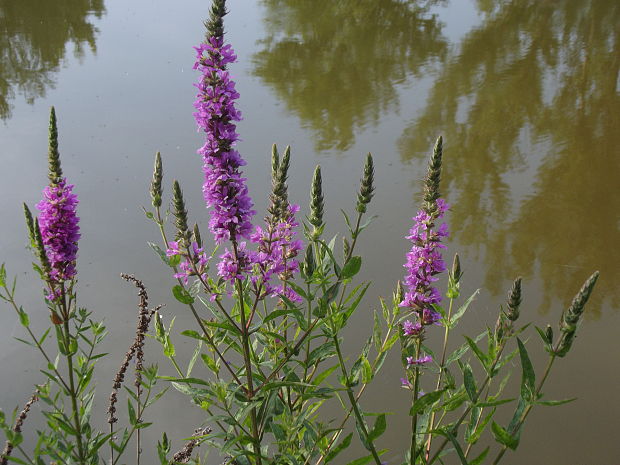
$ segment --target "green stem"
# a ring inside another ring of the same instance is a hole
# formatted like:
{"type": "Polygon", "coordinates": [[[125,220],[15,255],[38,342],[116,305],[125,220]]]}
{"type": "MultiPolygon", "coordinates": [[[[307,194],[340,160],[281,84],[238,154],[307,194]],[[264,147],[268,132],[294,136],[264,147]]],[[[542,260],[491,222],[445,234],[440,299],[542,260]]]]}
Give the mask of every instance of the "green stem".
{"type": "MultiPolygon", "coordinates": [[[[241,334],[243,349],[243,354],[246,371],[247,382],[248,386],[248,398],[251,402],[255,393],[253,385],[252,367],[249,343],[249,333],[246,324],[245,308],[242,284],[241,279],[237,277],[236,284],[238,295],[239,310],[242,330],[241,334]]],[[[259,432],[255,406],[250,412],[252,428],[253,444],[254,452],[256,456],[258,465],[262,463],[260,447],[259,432]]],[[[235,260],[239,265],[239,255],[236,240],[232,237],[232,243],[235,260]]]]}
{"type": "MultiPolygon", "coordinates": [[[[417,422],[418,416],[416,412],[413,416],[412,414],[411,427],[412,431],[411,434],[410,457],[410,464],[415,465],[417,454],[417,422]]],[[[419,379],[420,375],[419,368],[416,364],[414,371],[413,396],[413,401],[412,406],[415,405],[418,399],[419,385],[419,379]]],[[[421,346],[421,340],[418,338],[416,341],[415,360],[418,360],[420,358],[421,346]]]]}
{"type": "MultiPolygon", "coordinates": [[[[222,361],[224,365],[238,385],[242,386],[243,384],[232,368],[228,364],[205,327],[196,309],[193,304],[188,304],[195,319],[202,331],[205,338],[210,346],[222,361]]],[[[168,243],[164,228],[163,227],[163,222],[161,218],[160,209],[156,208],[157,218],[156,224],[157,223],[166,248],[168,248],[168,243]]],[[[182,288],[185,289],[184,284],[180,278],[176,280],[182,288]]],[[[177,271],[177,267],[173,267],[175,274],[177,271]]]]}
{"type": "MultiPolygon", "coordinates": [[[[85,458],[82,440],[82,435],[80,418],[80,414],[77,403],[77,396],[78,394],[75,389],[74,373],[72,355],[69,351],[70,349],[70,332],[68,318],[63,318],[63,325],[64,333],[63,331],[65,349],[67,352],[66,358],[68,367],[69,385],[69,392],[71,400],[73,414],[74,424],[76,431],[76,441],[78,449],[78,462],[85,465],[85,458]]],[[[65,313],[68,317],[68,312],[65,313]]]]}
{"type": "MultiPolygon", "coordinates": [[[[534,400],[538,399],[543,386],[549,374],[554,362],[556,358],[556,354],[552,354],[549,359],[543,377],[540,382],[537,388],[534,396],[534,400]]],[[[519,430],[525,421],[525,420],[535,404],[530,403],[524,410],[521,416],[514,429],[514,432],[520,431],[519,430]]],[[[507,450],[507,446],[504,445],[501,449],[493,462],[493,465],[497,465],[507,450]]]]}
{"type": "MultiPolygon", "coordinates": [[[[447,349],[447,343],[449,338],[451,318],[453,306],[454,299],[450,298],[448,314],[447,321],[445,328],[442,352],[440,367],[440,371],[438,377],[436,386],[436,390],[439,390],[441,386],[442,376],[445,369],[444,365],[447,349]]],[[[430,433],[426,445],[426,461],[428,461],[430,454],[432,439],[434,437],[430,433]]],[[[433,411],[430,419],[428,431],[433,430],[435,424],[434,423],[436,415],[436,411],[433,411]]]]}
{"type": "MultiPolygon", "coordinates": [[[[491,374],[494,372],[496,367],[500,360],[507,341],[505,339],[501,344],[491,367],[487,374],[483,383],[476,393],[475,398],[476,401],[490,382],[492,378],[491,374]]],[[[450,431],[454,434],[462,423],[467,417],[472,410],[474,402],[468,406],[456,422],[450,431]]],[[[433,464],[438,459],[439,455],[448,443],[450,440],[446,437],[432,457],[428,465],[433,464]]]]}
{"type": "Polygon", "coordinates": [[[342,355],[337,334],[333,338],[341,370],[345,380],[346,391],[355,415],[358,424],[364,436],[366,444],[370,450],[377,465],[381,465],[381,461],[373,442],[369,437],[369,435],[365,423],[359,410],[358,404],[351,387],[348,374],[342,355]]]}

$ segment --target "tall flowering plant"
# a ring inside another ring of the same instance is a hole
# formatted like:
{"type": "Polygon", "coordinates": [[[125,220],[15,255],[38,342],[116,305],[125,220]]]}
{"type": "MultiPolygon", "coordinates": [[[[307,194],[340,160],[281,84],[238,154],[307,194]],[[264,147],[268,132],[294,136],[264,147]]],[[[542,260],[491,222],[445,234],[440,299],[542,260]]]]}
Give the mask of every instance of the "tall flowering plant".
{"type": "Polygon", "coordinates": [[[141,282],[130,276],[124,277],[139,286],[141,299],[136,338],[125,358],[120,370],[115,379],[108,412],[109,432],[98,431],[91,421],[91,411],[95,398],[93,379],[96,364],[105,354],[99,352],[99,346],[106,334],[105,325],[90,318],[92,313],[77,304],[77,256],[80,231],[77,213],[78,197],[62,172],[58,142],[56,113],[52,106],[49,123],[49,184],[43,189],[43,198],[37,205],[39,217],[34,217],[28,206],[23,204],[31,247],[37,259],[33,266],[43,282],[43,300],[48,310],[52,326],[41,335],[36,335],[30,324],[30,316],[17,300],[16,279],[8,284],[5,264],[0,265],[0,298],[15,310],[30,340],[19,340],[39,350],[45,364],[41,371],[43,378],[33,389],[33,394],[20,412],[15,412],[12,424],[7,423],[4,413],[0,410],[0,427],[6,435],[5,447],[0,454],[0,465],[11,463],[34,465],[53,463],[88,465],[102,463],[117,464],[134,436],[138,436],[136,460],[140,461],[140,430],[149,425],[141,420],[156,382],[157,368],[145,366],[143,346],[152,313],[147,307],[146,292],[141,282]],[[116,406],[127,368],[132,359],[136,359],[133,400],[128,405],[130,427],[125,428],[119,441],[114,424],[118,421],[116,406]],[[24,449],[23,427],[28,415],[40,405],[46,426],[37,431],[37,445],[29,452],[24,449]],[[101,448],[109,444],[110,452],[109,458],[102,456],[101,448]],[[50,342],[50,332],[56,336],[56,350],[50,342]]]}
{"type": "Polygon", "coordinates": [[[270,203],[261,224],[253,224],[255,213],[242,170],[245,162],[237,150],[238,94],[228,67],[237,58],[224,37],[225,0],[213,0],[206,38],[197,48],[195,68],[200,73],[194,116],[205,141],[200,150],[204,175],[202,192],[209,215],[209,239],[203,239],[198,222],[191,226],[180,183],[172,182],[171,211],[175,225],[169,227],[164,202],[162,157],[157,153],[150,190],[153,210],[144,212],[158,227],[162,244],[149,243],[176,279],[171,295],[192,315],[196,325],[180,334],[195,343],[193,355],[187,360],[175,350],[172,322],[166,322],[157,308],[149,308],[145,284],[130,274],[121,277],[137,286],[139,299],[136,334],[113,380],[107,411],[108,431],[97,431],[90,421],[94,392],[91,382],[105,328],[77,305],[76,289],[78,238],[77,197],[61,171],[54,109],[50,118],[49,184],[44,190],[38,219],[25,207],[29,235],[57,343],[58,356],[51,354],[45,340],[51,329],[39,337],[31,329],[27,312],[16,302],[15,286],[7,283],[5,265],[0,266],[0,297],[16,311],[32,342],[45,359],[44,381],[11,423],[0,410],[0,426],[7,440],[0,457],[0,465],[12,462],[33,465],[52,463],[88,465],[125,463],[130,444],[135,444],[135,463],[140,465],[147,408],[168,389],[154,393],[158,380],[165,380],[204,412],[204,422],[187,428],[191,437],[171,456],[172,442],[165,433],[155,449],[160,464],[201,463],[200,445],[220,451],[226,463],[237,465],[282,465],[344,463],[344,452],[356,440],[355,458],[348,465],[399,463],[410,465],[445,463],[446,458],[464,465],[500,462],[508,449],[517,449],[526,418],[535,406],[565,403],[543,399],[542,389],[556,360],[566,356],[573,345],[577,327],[599,274],[594,272],[562,315],[556,336],[551,326],[536,329],[550,358],[539,380],[522,335],[529,325],[519,326],[523,280],[516,278],[494,327],[452,349],[449,337],[474,300],[476,293],[460,303],[461,263],[457,254],[448,272],[442,255],[448,235],[447,204],[440,196],[443,144],[439,137],[430,158],[421,208],[414,216],[405,261],[405,275],[389,300],[381,298],[366,342],[350,362],[343,354],[343,331],[360,307],[369,284],[356,282],[363,258],[356,254],[361,233],[371,224],[365,217],[375,192],[373,157],[367,154],[353,214],[342,212],[347,229],[339,252],[335,238],[325,238],[325,200],[320,166],[315,169],[310,189],[309,212],[305,220],[298,219],[300,207],[289,200],[288,181],[291,151],[272,148],[270,203]],[[402,455],[378,447],[387,428],[387,414],[365,411],[362,397],[398,341],[403,372],[400,385],[410,396],[411,435],[402,455]],[[45,405],[46,428],[31,452],[23,446],[22,430],[27,416],[40,398],[45,405]],[[154,337],[171,363],[168,375],[145,365],[146,336],[153,321],[154,337]],[[521,364],[521,379],[518,399],[502,397],[513,357],[521,364]],[[496,452],[478,445],[488,429],[498,445],[496,452]],[[494,420],[496,412],[511,408],[512,418],[505,427],[494,420]],[[117,405],[126,387],[127,413],[121,416],[117,405]],[[432,350],[440,332],[444,334],[440,352],[432,350]],[[125,379],[134,361],[133,386],[125,379]],[[341,405],[341,415],[334,419],[336,406],[341,405]],[[480,364],[476,378],[471,364],[480,364]]]}

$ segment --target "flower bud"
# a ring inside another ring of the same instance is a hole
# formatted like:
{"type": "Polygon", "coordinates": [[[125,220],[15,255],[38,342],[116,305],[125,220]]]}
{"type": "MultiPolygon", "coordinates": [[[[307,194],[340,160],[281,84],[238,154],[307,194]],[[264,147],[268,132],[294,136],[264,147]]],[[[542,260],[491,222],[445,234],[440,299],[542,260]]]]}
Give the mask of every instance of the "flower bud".
{"type": "Polygon", "coordinates": [[[57,121],[54,107],[52,105],[50,112],[48,139],[49,137],[48,154],[49,173],[48,175],[49,179],[52,184],[58,183],[62,177],[62,172],[58,147],[58,140],[57,121]]]}
{"type": "Polygon", "coordinates": [[[514,322],[518,319],[519,315],[519,308],[522,300],[521,285],[522,278],[518,277],[514,282],[508,296],[507,309],[506,315],[509,320],[514,322]]]}
{"type": "MultiPolygon", "coordinates": [[[[311,188],[310,213],[309,220],[310,224],[314,226],[314,232],[321,231],[323,226],[324,200],[322,190],[322,178],[320,165],[317,165],[314,172],[311,188]]],[[[318,237],[314,238],[318,240],[318,237]]]]}
{"type": "Polygon", "coordinates": [[[154,168],[150,191],[152,201],[152,205],[156,208],[160,207],[162,203],[162,195],[163,191],[162,186],[163,174],[163,170],[160,152],[157,152],[155,157],[154,168]]]}
{"type": "Polygon", "coordinates": [[[568,309],[563,313],[560,325],[560,330],[561,334],[555,354],[563,358],[569,351],[573,343],[578,323],[583,313],[586,304],[590,296],[598,278],[600,272],[596,271],[587,280],[574,298],[568,309]]]}
{"type": "Polygon", "coordinates": [[[175,217],[175,225],[177,230],[175,237],[177,241],[182,240],[186,241],[185,247],[189,245],[190,233],[189,234],[187,211],[185,205],[182,191],[177,180],[174,180],[173,185],[173,213],[175,217]]]}
{"type": "Polygon", "coordinates": [[[374,167],[372,155],[368,153],[361,182],[360,191],[358,195],[358,199],[356,209],[359,213],[365,213],[367,206],[370,202],[373,196],[374,188],[373,184],[374,182],[374,167]]]}

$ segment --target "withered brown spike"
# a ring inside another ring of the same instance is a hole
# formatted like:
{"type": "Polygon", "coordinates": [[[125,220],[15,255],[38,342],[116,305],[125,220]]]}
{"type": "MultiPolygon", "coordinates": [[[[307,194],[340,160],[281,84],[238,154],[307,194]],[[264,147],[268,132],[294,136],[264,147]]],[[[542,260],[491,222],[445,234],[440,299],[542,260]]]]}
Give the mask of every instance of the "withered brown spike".
{"type": "MultiPolygon", "coordinates": [[[[21,433],[22,431],[23,424],[27,417],[29,412],[32,405],[39,400],[39,389],[37,388],[31,397],[17,417],[16,421],[12,429],[13,432],[17,433],[21,433]]],[[[10,457],[14,448],[14,444],[7,440],[4,448],[0,456],[0,465],[7,465],[10,457]]]]}
{"type": "MultiPolygon", "coordinates": [[[[194,449],[200,445],[200,439],[192,439],[184,445],[182,449],[175,453],[172,459],[172,463],[187,463],[191,458],[194,449]]],[[[194,431],[194,436],[203,436],[211,433],[212,429],[208,427],[200,428],[194,431]]]]}
{"type": "Polygon", "coordinates": [[[109,398],[108,417],[108,423],[112,424],[117,421],[115,414],[116,410],[115,405],[117,401],[117,394],[124,381],[126,372],[130,362],[135,356],[136,360],[135,377],[134,385],[141,393],[141,374],[144,364],[144,354],[143,350],[145,335],[148,331],[151,319],[155,311],[161,308],[161,304],[152,310],[148,310],[148,295],[145,287],[142,281],[138,279],[133,275],[122,273],[121,276],[125,281],[132,282],[138,289],[139,301],[138,305],[139,309],[137,326],[136,331],[136,336],[132,344],[126,353],[120,368],[114,379],[113,390],[109,398]]]}

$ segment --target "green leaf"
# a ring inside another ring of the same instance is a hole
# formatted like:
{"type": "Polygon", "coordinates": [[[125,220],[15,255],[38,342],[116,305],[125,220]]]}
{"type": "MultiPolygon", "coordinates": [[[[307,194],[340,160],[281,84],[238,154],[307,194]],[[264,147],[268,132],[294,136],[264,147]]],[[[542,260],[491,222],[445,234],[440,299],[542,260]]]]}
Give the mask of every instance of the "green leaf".
{"type": "Polygon", "coordinates": [[[350,433],[335,447],[331,449],[331,451],[326,455],[325,460],[325,464],[330,462],[341,452],[350,446],[352,438],[353,433],[350,433]]]}
{"type": "Polygon", "coordinates": [[[569,403],[574,401],[578,399],[576,398],[569,398],[571,399],[557,400],[537,401],[536,404],[547,406],[557,406],[569,403]]]}
{"type": "Polygon", "coordinates": [[[136,425],[136,413],[133,405],[130,399],[128,399],[128,410],[129,420],[131,425],[134,426],[136,425]]]}
{"type": "Polygon", "coordinates": [[[362,457],[352,461],[353,462],[349,462],[348,465],[363,465],[373,460],[373,456],[371,454],[370,456],[362,457]]]}
{"type": "Polygon", "coordinates": [[[27,327],[29,326],[29,318],[28,314],[24,311],[22,307],[20,307],[19,310],[19,314],[20,324],[21,322],[22,326],[27,327]]]}
{"type": "Polygon", "coordinates": [[[475,428],[475,430],[471,433],[467,439],[467,443],[474,444],[479,440],[487,425],[493,416],[496,410],[494,407],[475,428]]]}
{"type": "Polygon", "coordinates": [[[479,292],[479,288],[466,300],[452,316],[449,321],[448,326],[452,329],[464,314],[479,292]]]}
{"type": "Polygon", "coordinates": [[[373,428],[368,434],[368,441],[374,441],[378,438],[385,432],[387,424],[386,421],[386,415],[383,413],[378,416],[376,420],[373,428]]]}
{"type": "Polygon", "coordinates": [[[518,445],[518,439],[514,437],[507,431],[502,427],[493,421],[491,428],[494,436],[497,442],[501,444],[506,446],[512,450],[515,450],[518,445]]]}
{"type": "Polygon", "coordinates": [[[5,265],[3,262],[0,266],[0,287],[5,287],[6,285],[6,270],[5,265]]]}
{"type": "Polygon", "coordinates": [[[189,293],[189,292],[180,285],[176,284],[172,289],[173,296],[180,302],[187,305],[194,303],[194,299],[189,293]]]}
{"type": "Polygon", "coordinates": [[[469,465],[481,465],[488,454],[490,450],[490,447],[487,447],[480,455],[471,461],[470,461],[469,465]]]}
{"type": "Polygon", "coordinates": [[[517,337],[517,341],[522,367],[522,375],[521,396],[527,401],[531,401],[534,399],[535,391],[535,373],[526,349],[520,338],[517,337]]]}
{"type": "Polygon", "coordinates": [[[469,364],[465,364],[462,368],[463,372],[465,389],[470,400],[475,403],[477,399],[477,390],[473,373],[471,368],[469,364]]]}
{"type": "Polygon", "coordinates": [[[362,378],[362,382],[363,384],[367,384],[371,381],[373,376],[372,369],[372,368],[367,358],[364,356],[362,359],[362,372],[361,370],[362,378]]]}
{"type": "Polygon", "coordinates": [[[338,364],[335,365],[327,369],[318,375],[312,380],[312,384],[317,385],[319,385],[333,373],[339,366],[338,364]]]}
{"type": "Polygon", "coordinates": [[[151,242],[147,242],[147,243],[155,252],[166,265],[170,265],[170,262],[168,257],[167,256],[165,251],[160,248],[157,244],[151,242]]]}
{"type": "Polygon", "coordinates": [[[439,430],[438,432],[443,435],[447,437],[452,443],[456,452],[460,459],[461,465],[469,465],[464,454],[462,449],[458,441],[452,433],[447,429],[445,430],[439,430]]]}
{"type": "Polygon", "coordinates": [[[478,402],[477,401],[476,406],[481,407],[493,407],[512,402],[516,399],[514,398],[509,398],[507,399],[487,400],[488,401],[478,402]]]}
{"type": "Polygon", "coordinates": [[[336,353],[334,344],[331,342],[327,342],[314,349],[309,355],[307,365],[310,366],[327,358],[334,356],[336,353]]]}
{"type": "Polygon", "coordinates": [[[464,336],[468,344],[479,360],[486,371],[488,371],[487,367],[488,361],[487,357],[480,349],[477,345],[475,341],[474,341],[470,338],[466,336],[464,336]]]}
{"type": "Polygon", "coordinates": [[[431,405],[440,399],[445,390],[441,390],[433,391],[425,394],[416,400],[416,401],[411,408],[409,414],[411,416],[416,415],[424,411],[431,405]]]}
{"type": "Polygon", "coordinates": [[[379,319],[378,312],[375,310],[373,314],[374,315],[373,338],[376,350],[380,353],[382,342],[382,328],[381,323],[379,319]]]}
{"type": "Polygon", "coordinates": [[[347,261],[342,270],[340,276],[342,280],[350,278],[354,276],[360,271],[361,267],[362,261],[361,257],[357,256],[353,256],[347,261]]]}

